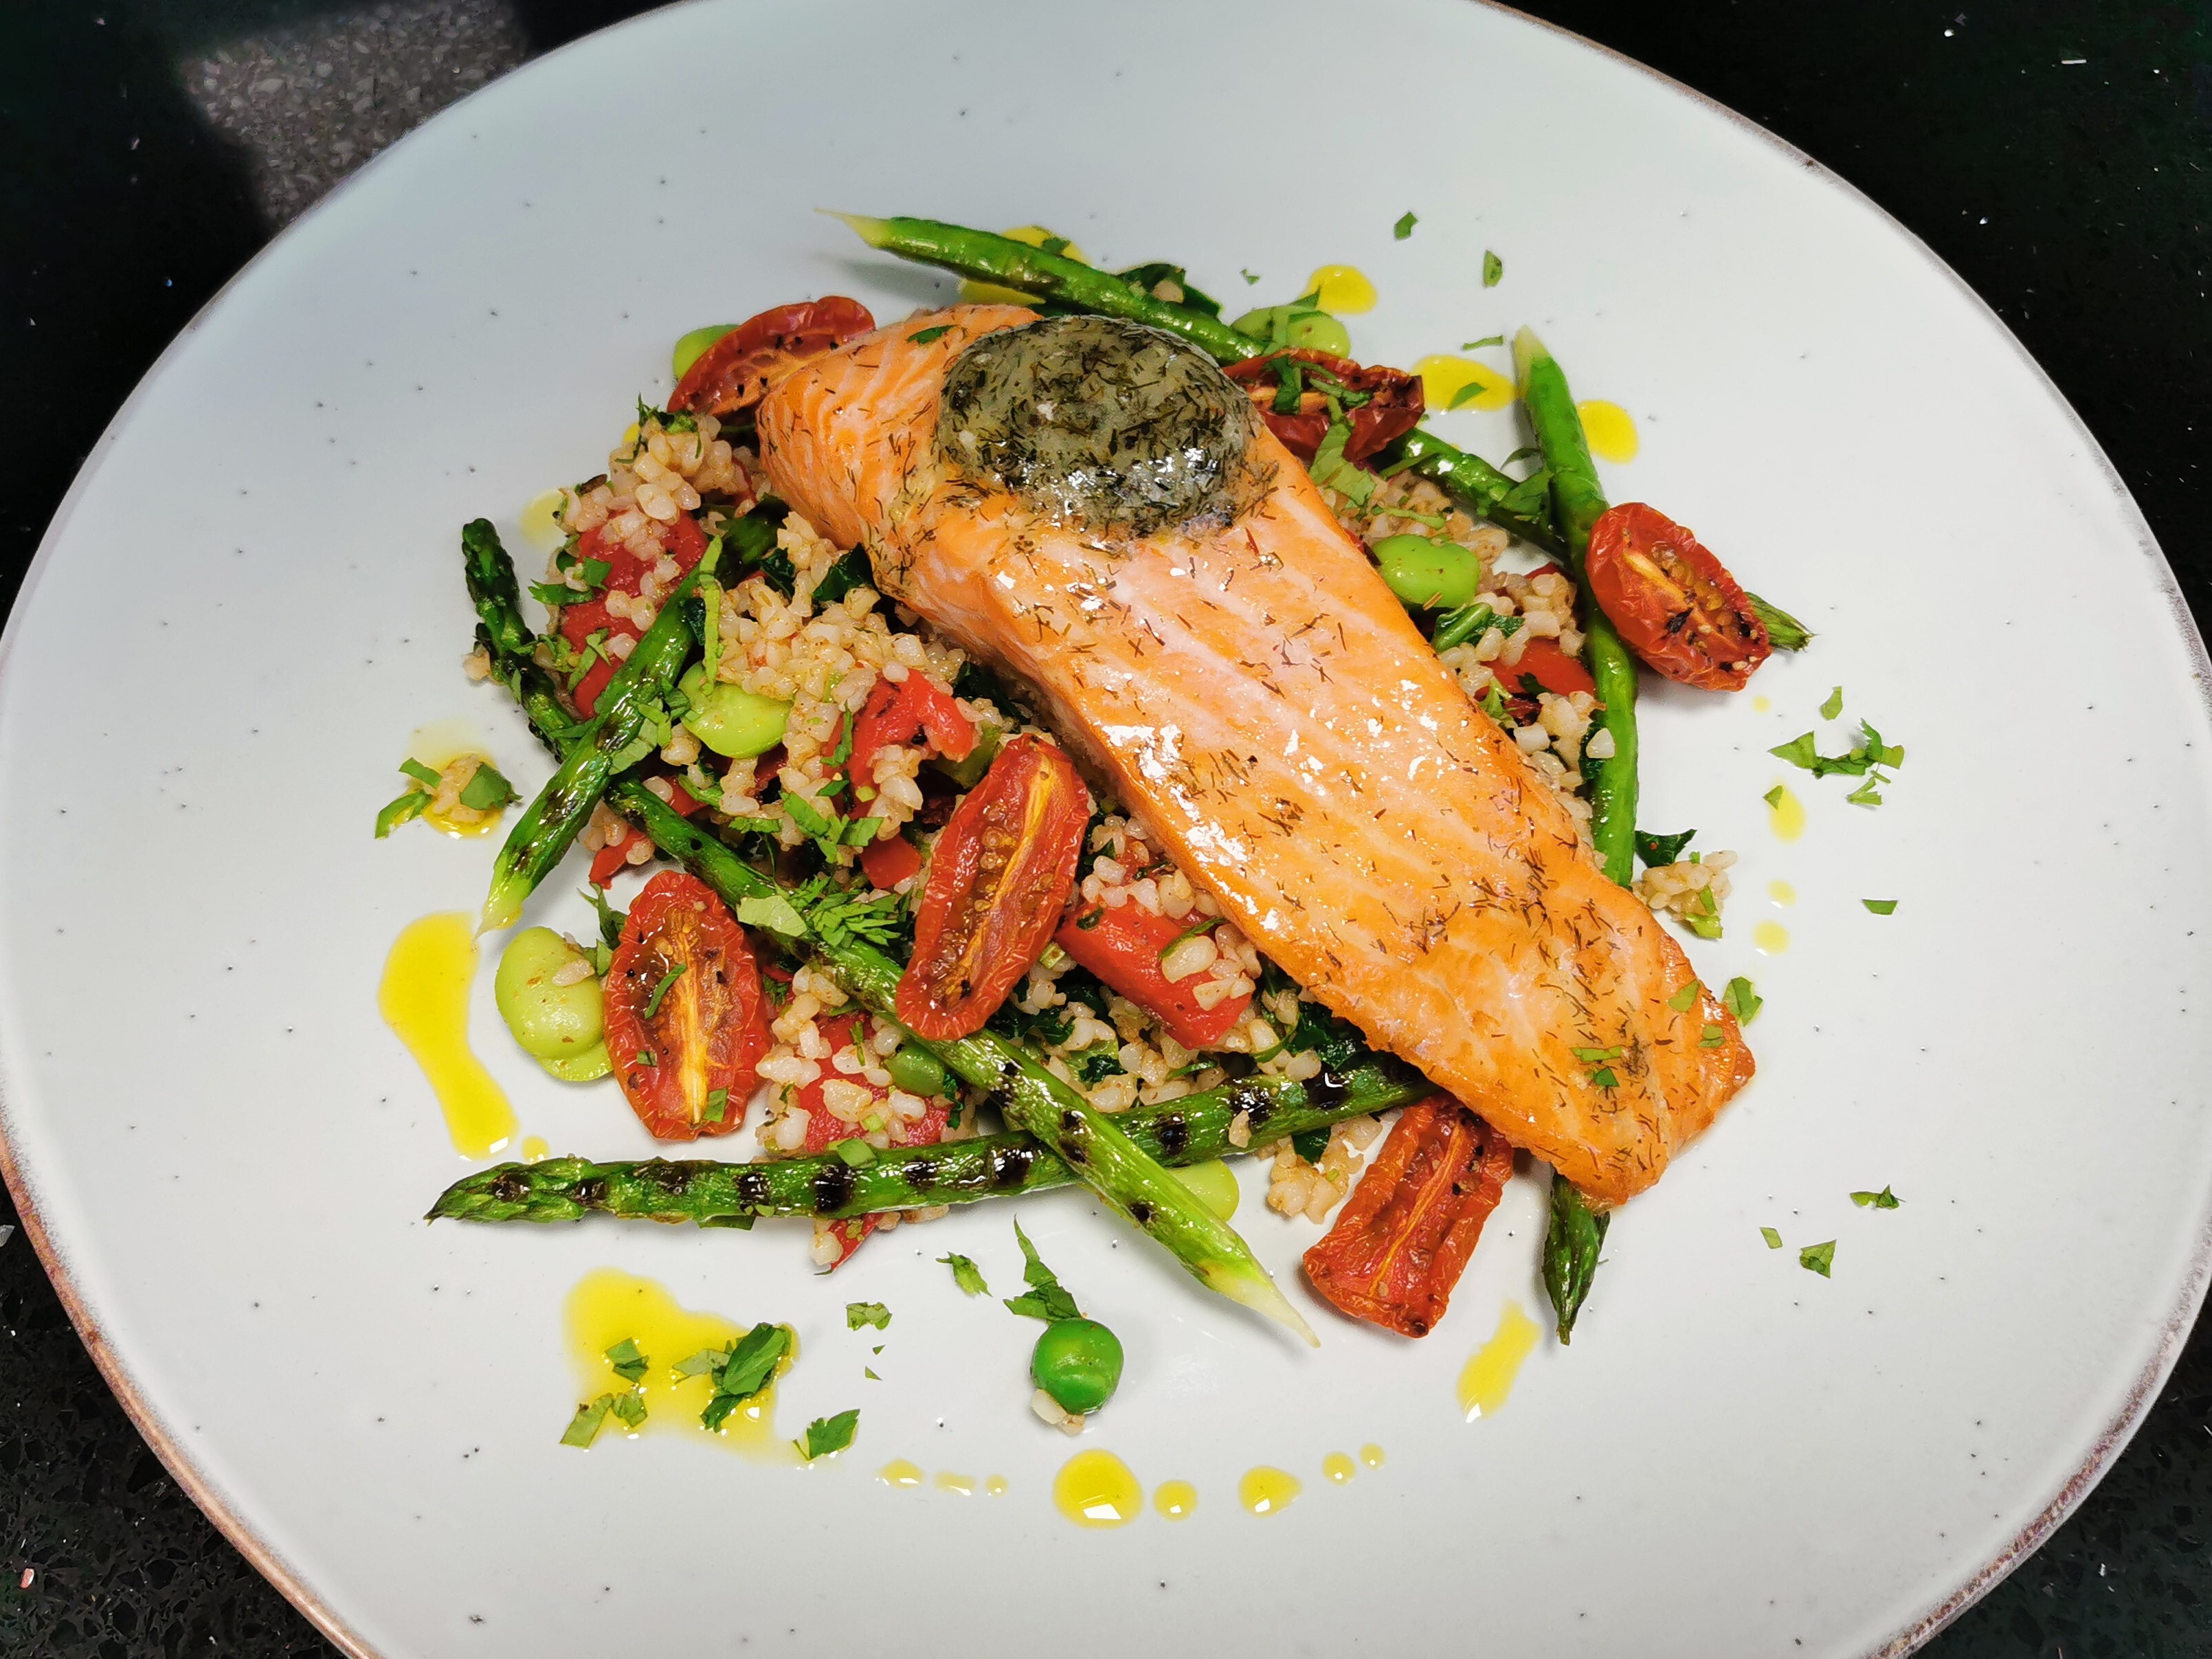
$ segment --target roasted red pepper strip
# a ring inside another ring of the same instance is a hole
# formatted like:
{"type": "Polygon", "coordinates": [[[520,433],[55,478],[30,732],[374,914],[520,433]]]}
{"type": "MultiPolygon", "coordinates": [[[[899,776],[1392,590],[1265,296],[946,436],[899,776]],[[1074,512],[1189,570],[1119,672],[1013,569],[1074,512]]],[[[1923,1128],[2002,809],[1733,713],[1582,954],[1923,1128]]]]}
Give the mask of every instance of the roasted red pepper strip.
{"type": "Polygon", "coordinates": [[[1367,401],[1344,410],[1349,429],[1345,458],[1357,463],[1375,453],[1418,424],[1425,411],[1425,389],[1420,378],[1392,368],[1363,366],[1344,358],[1306,348],[1297,348],[1227,366],[1226,374],[1246,387],[1248,396],[1275,435],[1304,462],[1311,462],[1331,423],[1326,392],[1343,403],[1346,391],[1365,396],[1367,401]],[[1277,363],[1285,360],[1299,364],[1304,386],[1295,413],[1279,413],[1274,409],[1281,383],[1277,363]]]}
{"type": "Polygon", "coordinates": [[[1522,676],[1533,678],[1542,690],[1565,696],[1577,691],[1595,694],[1595,682],[1584,665],[1548,638],[1537,637],[1528,640],[1517,664],[1492,663],[1493,671],[1512,692],[1525,694],[1522,676]]]}
{"type": "Polygon", "coordinates": [[[1315,1289],[1341,1312],[1416,1338],[1425,1335],[1444,1315],[1449,1297],[1512,1170],[1512,1149],[1502,1136],[1449,1097],[1437,1096],[1405,1109],[1328,1234],[1304,1254],[1304,1265],[1315,1289]]]}
{"type": "Polygon", "coordinates": [[[758,314],[722,336],[695,361],[668,399],[667,410],[726,416],[755,405],[772,384],[794,368],[875,328],[872,314],[855,300],[831,295],[819,301],[781,306],[758,314]]]}
{"type": "MultiPolygon", "coordinates": [[[[564,641],[580,653],[594,632],[603,633],[602,648],[568,696],[577,710],[587,716],[595,712],[597,698],[619,665],[603,647],[617,637],[641,638],[645,629],[626,617],[613,617],[600,597],[561,608],[559,630],[564,641]]],[[[601,591],[638,596],[653,561],[641,560],[622,544],[608,542],[597,527],[579,536],[577,555],[581,559],[604,561],[610,567],[601,591]]],[[[698,562],[708,546],[708,538],[690,515],[681,514],[657,532],[662,552],[686,573],[698,562]]]]}
{"type": "Polygon", "coordinates": [[[937,841],[917,920],[913,955],[896,991],[896,1016],[917,1034],[935,1041],[966,1036],[981,1029],[1050,940],[1070,895],[1091,808],[1089,794],[1066,754],[1042,738],[1024,733],[1002,748],[983,780],[960,803],[937,841]]]}
{"type": "Polygon", "coordinates": [[[1729,570],[1685,528],[1644,503],[1626,503],[1609,509],[1592,526],[1585,565],[1590,593],[1638,658],[1670,679],[1703,690],[1740,690],[1772,649],[1766,629],[1729,570]]]}
{"type": "Polygon", "coordinates": [[[973,751],[979,735],[975,724],[961,710],[956,699],[919,672],[909,671],[903,680],[878,679],[855,724],[848,772],[856,789],[872,787],[872,762],[885,746],[911,744],[919,737],[935,752],[954,761],[964,760],[973,751]]]}
{"type": "MultiPolygon", "coordinates": [[[[592,885],[605,887],[631,862],[629,855],[633,847],[650,841],[642,831],[631,825],[622,838],[602,848],[591,862],[588,878],[592,885]]],[[[702,805],[672,780],[668,805],[681,816],[688,817],[700,811],[702,805]]]]}
{"type": "Polygon", "coordinates": [[[1197,976],[1177,982],[1167,981],[1162,971],[1162,951],[1184,934],[1190,923],[1145,910],[1133,901],[1111,909],[1102,905],[1082,905],[1064,921],[1054,938],[1077,963],[1096,975],[1105,986],[1158,1017],[1179,1042],[1194,1050],[1214,1047],[1247,1016],[1252,999],[1249,994],[1225,998],[1208,1010],[1196,1000],[1197,976]]]}
{"type": "Polygon", "coordinates": [[[873,887],[887,892],[921,869],[923,861],[919,849],[902,834],[872,842],[860,853],[859,861],[863,873],[873,887]]]}

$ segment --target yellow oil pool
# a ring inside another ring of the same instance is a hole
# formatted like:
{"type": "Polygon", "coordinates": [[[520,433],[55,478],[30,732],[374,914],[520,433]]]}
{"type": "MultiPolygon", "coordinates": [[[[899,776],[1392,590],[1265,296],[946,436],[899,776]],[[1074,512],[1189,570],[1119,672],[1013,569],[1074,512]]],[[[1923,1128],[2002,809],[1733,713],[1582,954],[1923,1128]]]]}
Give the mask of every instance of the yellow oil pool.
{"type": "Polygon", "coordinates": [[[934,1477],[933,1484],[939,1490],[963,1497],[972,1497],[978,1491],[978,1484],[975,1478],[950,1472],[941,1472],[934,1477]]]}
{"type": "Polygon", "coordinates": [[[1198,1495],[1195,1488],[1189,1481],[1170,1480],[1163,1483],[1156,1489],[1152,1504],[1158,1514],[1170,1520],[1182,1520],[1194,1514],[1198,1504],[1198,1495]]]}
{"type": "Polygon", "coordinates": [[[1280,1513],[1297,1499],[1302,1490],[1302,1483],[1286,1472],[1268,1466],[1258,1466],[1247,1472],[1239,1480],[1238,1498],[1245,1510],[1256,1516],[1269,1516],[1280,1513]]]}
{"type": "Polygon", "coordinates": [[[441,1104],[452,1144],[465,1158],[486,1158],[502,1150],[517,1131],[517,1120],[501,1089],[470,1050],[467,1036],[469,1000],[477,961],[477,947],[470,918],[459,913],[440,913],[420,918],[403,931],[387,955],[379,992],[379,1012],[417,1061],[441,1104]]]}
{"type": "Polygon", "coordinates": [[[1431,412],[1462,409],[1492,410],[1506,408],[1516,396],[1512,379],[1484,364],[1463,357],[1444,355],[1424,356],[1415,363],[1413,372],[1423,380],[1425,405],[1431,412]]]}
{"type": "Polygon", "coordinates": [[[1767,890],[1770,899],[1778,905],[1786,906],[1795,903],[1798,896],[1796,890],[1792,884],[1784,880],[1776,879],[1769,883],[1767,890]]]}
{"type": "MultiPolygon", "coordinates": [[[[720,1443],[762,1463],[797,1464],[804,1461],[792,1441],[775,1430],[775,1382],[733,1411],[719,1430],[708,1431],[700,1420],[714,1389],[707,1375],[678,1376],[676,1367],[703,1350],[722,1350],[750,1328],[720,1316],[684,1309],[660,1283],[606,1267],[587,1274],[570,1291],[564,1312],[567,1343],[580,1401],[633,1386],[614,1372],[606,1351],[633,1340],[648,1364],[635,1385],[643,1395],[647,1414],[637,1433],[677,1434],[720,1443]]],[[[779,1376],[795,1358],[795,1348],[779,1365],[779,1376]]],[[[611,1421],[601,1438],[617,1429],[611,1421]]]]}
{"type": "Polygon", "coordinates": [[[1789,932],[1781,923],[1769,920],[1759,922],[1754,928],[1753,936],[1755,947],[1765,955],[1778,955],[1788,949],[1791,939],[1789,932]]]}
{"type": "Polygon", "coordinates": [[[1322,1465],[1324,1477],[1334,1484],[1342,1485],[1352,1480],[1357,1472],[1357,1466],[1349,1455],[1340,1452],[1332,1452],[1325,1456],[1322,1465]]]}
{"type": "Polygon", "coordinates": [[[1807,815],[1802,803],[1786,785],[1778,784],[1769,807],[1770,827],[1778,839],[1785,842],[1794,842],[1803,835],[1807,822],[1807,815]]]}
{"type": "Polygon", "coordinates": [[[557,520],[564,495],[559,489],[552,489],[532,499],[522,510],[519,522],[523,538],[541,551],[550,554],[563,544],[567,534],[557,520]]]}
{"type": "Polygon", "coordinates": [[[1589,400],[1577,404],[1589,447],[1595,457],[1616,465],[1633,461],[1641,447],[1634,419],[1618,404],[1604,400],[1589,400]]]}
{"type": "Polygon", "coordinates": [[[1075,1454],[1055,1476],[1052,1489],[1054,1503],[1063,1516],[1078,1526],[1092,1528],[1115,1528],[1135,1520],[1142,1509],[1144,1495],[1140,1483],[1122,1461],[1110,1452],[1094,1449],[1075,1454]]]}
{"type": "Polygon", "coordinates": [[[984,1490],[987,1495],[994,1498],[1005,1496],[1009,1489],[1008,1483],[1005,1477],[994,1474],[986,1478],[984,1490]]]}
{"type": "Polygon", "coordinates": [[[1350,265],[1333,264],[1316,268],[1299,293],[1316,294],[1319,308],[1334,314],[1363,313],[1374,308],[1378,296],[1371,281],[1359,270],[1350,265]]]}
{"type": "Polygon", "coordinates": [[[925,1474],[918,1466],[907,1459],[892,1459],[878,1471],[877,1479],[895,1488],[917,1488],[924,1484],[925,1474]]]}
{"type": "Polygon", "coordinates": [[[1386,1461],[1385,1451],[1377,1444],[1370,1443],[1362,1446],[1359,1455],[1363,1464],[1370,1469],[1382,1468],[1386,1461]]]}
{"type": "Polygon", "coordinates": [[[1460,1375],[1457,1388],[1458,1401],[1467,1420],[1493,1415],[1506,1404],[1522,1365],[1539,1340],[1541,1327],[1529,1318],[1516,1302],[1507,1301],[1492,1337],[1470,1358],[1460,1375]]]}

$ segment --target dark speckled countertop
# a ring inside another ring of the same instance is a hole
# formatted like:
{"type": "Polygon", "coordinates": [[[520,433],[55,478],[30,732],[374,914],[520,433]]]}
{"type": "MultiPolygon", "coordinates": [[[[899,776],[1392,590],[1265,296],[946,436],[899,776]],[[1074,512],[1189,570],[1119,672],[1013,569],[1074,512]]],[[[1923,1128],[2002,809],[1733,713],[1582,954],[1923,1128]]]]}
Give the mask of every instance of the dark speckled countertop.
{"type": "MultiPolygon", "coordinates": [[[[1961,10],[1962,0],[1710,0],[1686,8],[1595,0],[1537,0],[1525,8],[1651,64],[1767,125],[1856,184],[1926,240],[2002,313],[2084,416],[2141,502],[2203,619],[2212,599],[2212,552],[2201,524],[2212,347],[2207,269],[2212,236],[2212,4],[2136,0],[2014,0],[1961,10]]],[[[0,381],[9,451],[30,463],[0,524],[0,595],[10,595],[83,451],[167,340],[271,233],[361,162],[431,112],[543,50],[644,7],[613,0],[14,0],[0,79],[0,203],[11,244],[0,265],[0,381]]],[[[0,1652],[57,1659],[320,1655],[334,1651],[214,1533],[136,1435],[96,1374],[20,1235],[0,1248],[0,1652]]],[[[2200,1329],[2125,1455],[2056,1538],[1927,1650],[1939,1659],[2147,1659],[2212,1653],[2212,1344],[2200,1329]]],[[[1823,507],[1880,520],[1880,501],[1842,497],[1823,507]]]]}

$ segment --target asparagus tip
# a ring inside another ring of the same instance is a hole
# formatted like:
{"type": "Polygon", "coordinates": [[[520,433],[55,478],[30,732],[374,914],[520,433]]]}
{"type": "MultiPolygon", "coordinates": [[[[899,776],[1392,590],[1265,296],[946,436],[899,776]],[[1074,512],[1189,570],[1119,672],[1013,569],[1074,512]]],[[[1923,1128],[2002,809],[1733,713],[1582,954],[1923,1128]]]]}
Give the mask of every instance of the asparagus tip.
{"type": "Polygon", "coordinates": [[[1248,1270],[1206,1274],[1209,1286],[1226,1297],[1273,1320],[1304,1340],[1310,1346],[1319,1348],[1321,1340],[1270,1275],[1255,1261],[1248,1270]]]}
{"type": "Polygon", "coordinates": [[[1525,393],[1530,366],[1538,359],[1551,356],[1532,328],[1523,325],[1516,331],[1512,342],[1512,349],[1516,380],[1525,393]]]}
{"type": "Polygon", "coordinates": [[[891,230],[890,222],[880,218],[842,213],[834,210],[817,209],[817,212],[841,220],[872,247],[883,248],[890,240],[891,230]]]}

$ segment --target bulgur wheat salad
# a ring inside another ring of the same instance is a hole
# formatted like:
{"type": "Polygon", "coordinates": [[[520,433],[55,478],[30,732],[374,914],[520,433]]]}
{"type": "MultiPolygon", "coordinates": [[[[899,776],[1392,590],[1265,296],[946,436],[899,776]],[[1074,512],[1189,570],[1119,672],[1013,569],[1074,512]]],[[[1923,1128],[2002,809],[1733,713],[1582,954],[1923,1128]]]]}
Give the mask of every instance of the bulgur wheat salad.
{"type": "MultiPolygon", "coordinates": [[[[451,1186],[431,1215],[489,1222],[619,1217],[750,1229],[760,1217],[806,1217],[814,1264],[832,1272],[878,1231],[933,1220],[953,1205],[1079,1182],[1211,1288],[1318,1340],[1236,1231],[1231,1157],[1266,1158],[1269,1210],[1329,1227],[1304,1258],[1310,1288],[1341,1314],[1419,1338],[1437,1322],[1522,1150],[1553,1168],[1543,1270],[1564,1343],[1588,1294],[1608,1220],[1751,1077],[1749,981],[1705,987],[1668,928],[1718,937],[1735,856],[1636,828],[1638,668],[1723,693],[1809,636],[1652,507],[1606,501],[1563,371],[1526,329],[1511,343],[1532,465],[1518,478],[1435,436],[1420,377],[1358,362],[1320,288],[1231,320],[1175,265],[1103,271],[1042,230],[997,235],[920,219],[849,220],[869,245],[966,277],[962,302],[882,327],[864,306],[832,295],[684,337],[665,407],[641,404],[599,473],[560,492],[560,544],[530,589],[547,622],[530,625],[510,559],[486,520],[463,529],[464,571],[479,621],[467,674],[516,698],[557,764],[496,855],[483,926],[506,929],[576,842],[588,855],[595,937],[522,927],[504,947],[496,998],[514,1039],[557,1078],[612,1086],[659,1139],[747,1136],[745,1160],[550,1158],[489,1167],[451,1186]],[[623,913],[607,890],[630,870],[649,877],[623,913]]],[[[1121,1349],[1022,1237],[1038,1416],[1077,1432],[1119,1383],[1121,1349]]],[[[483,825],[516,798],[489,763],[469,756],[441,770],[418,764],[377,824],[483,825]]],[[[788,1363],[788,1332],[766,1324],[704,1360],[723,1416],[788,1363]]],[[[1872,730],[1850,755],[1784,757],[1879,784],[1904,756],[1872,730]]],[[[808,1457],[851,1442],[850,1413],[809,1429],[808,1457]]],[[[609,1395],[574,1443],[642,1403],[609,1395]]],[[[973,1262],[945,1256],[961,1289],[981,1291],[973,1262]]]]}

